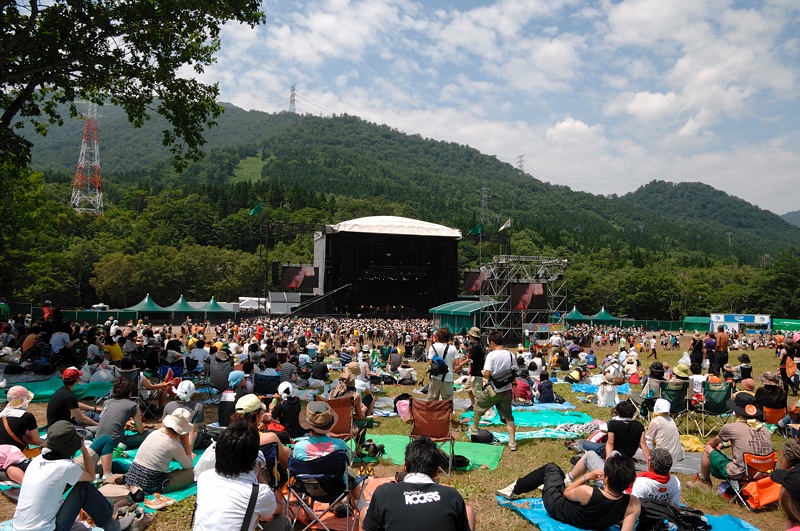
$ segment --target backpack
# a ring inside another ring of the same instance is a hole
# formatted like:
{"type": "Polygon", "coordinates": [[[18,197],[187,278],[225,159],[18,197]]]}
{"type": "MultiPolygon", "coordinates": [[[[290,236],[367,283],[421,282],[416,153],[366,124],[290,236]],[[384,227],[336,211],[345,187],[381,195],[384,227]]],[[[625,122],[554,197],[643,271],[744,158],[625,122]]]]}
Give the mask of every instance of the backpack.
{"type": "Polygon", "coordinates": [[[475,443],[492,444],[498,441],[496,437],[489,431],[485,429],[479,429],[477,433],[470,436],[470,440],[475,443]]]}
{"type": "MultiPolygon", "coordinates": [[[[470,463],[469,459],[462,455],[454,454],[453,456],[452,469],[463,469],[469,467],[470,463]]],[[[449,462],[449,457],[444,451],[440,449],[440,460],[439,465],[443,470],[447,470],[449,462]]]]}
{"type": "Polygon", "coordinates": [[[668,502],[646,499],[640,499],[641,509],[636,531],[665,531],[672,527],[674,531],[706,531],[711,529],[703,512],[687,506],[672,504],[668,502]],[[668,523],[671,523],[678,527],[669,526],[668,523]]]}
{"type": "Polygon", "coordinates": [[[441,356],[434,350],[433,362],[430,371],[432,376],[439,376],[443,377],[448,374],[449,368],[446,362],[446,358],[450,345],[446,345],[444,352],[441,356]]]}

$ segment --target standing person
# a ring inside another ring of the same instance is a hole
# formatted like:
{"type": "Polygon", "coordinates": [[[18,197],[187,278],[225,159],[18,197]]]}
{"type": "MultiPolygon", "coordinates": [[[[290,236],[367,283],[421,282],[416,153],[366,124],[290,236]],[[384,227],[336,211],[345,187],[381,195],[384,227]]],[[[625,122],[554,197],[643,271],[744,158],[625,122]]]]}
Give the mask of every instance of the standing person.
{"type": "Polygon", "coordinates": [[[259,459],[259,435],[256,427],[246,421],[237,421],[228,426],[220,437],[216,447],[216,460],[214,468],[201,473],[197,482],[197,507],[193,531],[214,531],[222,529],[244,529],[252,531],[260,521],[268,522],[261,528],[265,531],[291,531],[293,527],[289,519],[281,513],[281,506],[277,503],[271,488],[262,479],[261,468],[263,464],[259,459]],[[249,522],[245,520],[249,513],[249,522]]]}
{"type": "MultiPolygon", "coordinates": [[[[690,363],[697,363],[702,365],[704,348],[704,343],[699,332],[695,331],[693,335],[689,349],[690,355],[690,363]]],[[[709,363],[714,362],[710,358],[712,356],[709,356],[709,363]]]]}
{"type": "Polygon", "coordinates": [[[656,339],[656,335],[654,334],[650,340],[649,342],[649,346],[650,352],[647,356],[647,360],[648,359],[652,356],[657,360],[657,353],[656,346],[657,342],[656,339]]]}
{"type": "Polygon", "coordinates": [[[473,509],[466,504],[460,493],[454,488],[437,484],[435,479],[439,466],[439,451],[435,443],[428,437],[420,437],[410,442],[406,448],[403,468],[406,474],[403,480],[397,483],[390,482],[379,486],[374,493],[365,514],[361,528],[365,531],[416,531],[422,527],[439,531],[469,531],[475,529],[475,519],[473,509]]]}
{"type": "Polygon", "coordinates": [[[512,411],[512,402],[513,398],[512,387],[516,385],[516,376],[517,364],[514,357],[503,345],[503,336],[501,331],[494,330],[489,333],[488,339],[490,350],[485,360],[481,378],[483,389],[477,397],[473,412],[473,424],[469,431],[470,434],[477,434],[479,427],[479,422],[483,414],[494,406],[500,415],[506,422],[510,438],[509,451],[516,451],[515,426],[512,411]]]}
{"type": "Polygon", "coordinates": [[[127,504],[126,499],[113,505],[93,486],[95,464],[83,445],[84,439],[76,431],[74,425],[61,419],[48,428],[46,441],[41,455],[33,459],[27,468],[13,520],[13,531],[59,531],[71,529],[82,508],[97,525],[107,531],[120,531],[128,528],[135,518],[132,512],[121,518],[116,517],[117,510],[127,504]],[[79,449],[83,449],[81,464],[76,463],[72,458],[79,449]],[[69,486],[73,487],[62,501],[62,496],[69,486]]]}
{"type": "Polygon", "coordinates": [[[798,385],[793,378],[797,370],[794,364],[794,359],[796,352],[795,344],[791,337],[786,337],[780,350],[780,356],[779,371],[783,385],[784,391],[788,393],[791,387],[793,396],[798,396],[798,385]],[[790,369],[789,365],[793,367],[790,375],[790,369]]]}
{"type": "Polygon", "coordinates": [[[472,327],[468,333],[468,352],[467,359],[470,364],[469,368],[470,386],[468,389],[468,394],[471,404],[467,411],[472,411],[475,405],[475,395],[482,393],[482,372],[484,365],[486,354],[485,348],[480,340],[480,329],[477,327],[472,327]]]}
{"type": "Polygon", "coordinates": [[[446,328],[442,327],[436,331],[436,341],[430,348],[428,352],[427,358],[431,368],[431,372],[428,396],[428,400],[433,400],[442,399],[447,400],[452,399],[454,390],[453,381],[453,374],[454,370],[458,370],[462,365],[456,361],[461,359],[461,355],[457,348],[449,344],[450,338],[450,331],[446,328]],[[436,367],[434,360],[435,356],[441,358],[445,363],[447,367],[447,373],[443,375],[434,375],[433,371],[436,367]]]}
{"type": "Polygon", "coordinates": [[[719,376],[722,366],[728,363],[728,355],[729,339],[723,325],[719,325],[717,329],[714,361],[713,359],[710,370],[709,368],[709,373],[719,376]]]}

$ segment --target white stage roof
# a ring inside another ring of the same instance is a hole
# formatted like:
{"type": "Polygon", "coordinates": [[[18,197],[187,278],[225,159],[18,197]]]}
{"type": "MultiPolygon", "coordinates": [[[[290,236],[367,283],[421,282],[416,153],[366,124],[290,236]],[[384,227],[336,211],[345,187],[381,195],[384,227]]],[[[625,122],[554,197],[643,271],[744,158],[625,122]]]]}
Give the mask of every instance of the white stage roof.
{"type": "Polygon", "coordinates": [[[408,218],[393,216],[372,216],[345,221],[335,225],[329,226],[332,233],[341,232],[351,232],[393,235],[432,236],[454,238],[460,239],[462,236],[461,231],[440,225],[408,218]]]}

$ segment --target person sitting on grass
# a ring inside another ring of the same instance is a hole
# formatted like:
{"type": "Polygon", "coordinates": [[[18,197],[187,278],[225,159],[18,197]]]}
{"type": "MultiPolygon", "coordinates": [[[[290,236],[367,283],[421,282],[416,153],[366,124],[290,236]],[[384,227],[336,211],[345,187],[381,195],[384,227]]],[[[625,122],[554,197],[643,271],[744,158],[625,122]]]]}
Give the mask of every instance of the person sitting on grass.
{"type": "Polygon", "coordinates": [[[781,485],[781,489],[778,504],[779,509],[783,512],[786,517],[786,528],[790,531],[800,531],[800,467],[794,467],[789,470],[776,470],[770,476],[773,481],[781,485]]]}
{"type": "Polygon", "coordinates": [[[402,481],[385,483],[377,487],[366,510],[362,509],[363,519],[361,527],[364,531],[416,531],[421,528],[442,531],[469,531],[475,529],[475,513],[455,488],[437,484],[435,480],[439,468],[440,452],[434,442],[425,436],[412,440],[406,447],[403,467],[405,475],[402,481]]]}
{"type": "Polygon", "coordinates": [[[615,451],[628,458],[632,459],[638,448],[641,448],[643,459],[647,462],[650,453],[644,433],[645,429],[641,422],[632,418],[636,412],[635,406],[629,401],[623,401],[616,405],[617,416],[608,421],[608,434],[605,446],[597,452],[593,451],[587,451],[566,476],[568,483],[580,477],[588,471],[602,470],[604,466],[603,460],[615,451]]]}
{"type": "Polygon", "coordinates": [[[555,403],[555,398],[552,381],[550,381],[548,372],[543,370],[540,374],[539,379],[539,383],[536,388],[536,390],[532,392],[533,396],[536,398],[538,403],[555,403]]]}
{"type": "Polygon", "coordinates": [[[40,446],[42,442],[39,435],[37,420],[33,414],[27,411],[29,403],[33,400],[34,394],[22,386],[16,385],[7,391],[7,405],[0,413],[0,418],[3,425],[0,429],[0,448],[6,447],[3,451],[4,463],[2,470],[13,481],[21,484],[24,476],[24,471],[30,462],[21,452],[31,444],[40,446]],[[8,447],[15,447],[18,451],[15,459],[11,458],[12,449],[8,447]]]}
{"type": "Polygon", "coordinates": [[[680,504],[681,487],[680,482],[676,476],[670,474],[673,462],[671,453],[663,448],[654,448],[648,461],[648,470],[638,475],[634,483],[630,493],[640,499],[651,499],[676,504],[680,504]]]}
{"type": "Polygon", "coordinates": [[[750,394],[738,393],[735,397],[727,402],[727,407],[735,413],[736,421],[725,424],[714,438],[707,442],[701,460],[701,468],[693,480],[686,483],[689,488],[702,487],[712,488],[711,475],[721,480],[732,479],[739,480],[745,475],[745,465],[744,456],[745,452],[760,456],[767,456],[773,452],[770,432],[763,423],[763,411],[753,403],[754,399],[750,394]],[[731,447],[731,458],[720,450],[731,447]]]}
{"type": "Polygon", "coordinates": [[[582,529],[603,530],[621,522],[621,531],[633,531],[640,512],[640,501],[634,496],[624,493],[636,478],[635,466],[631,458],[615,452],[605,462],[603,469],[593,470],[576,478],[569,486],[565,487],[564,472],[554,463],[549,463],[518,479],[503,489],[498,490],[496,494],[511,500],[517,499],[523,494],[541,487],[543,504],[549,516],[556,520],[582,529]],[[603,487],[589,486],[588,481],[603,481],[603,487]]]}

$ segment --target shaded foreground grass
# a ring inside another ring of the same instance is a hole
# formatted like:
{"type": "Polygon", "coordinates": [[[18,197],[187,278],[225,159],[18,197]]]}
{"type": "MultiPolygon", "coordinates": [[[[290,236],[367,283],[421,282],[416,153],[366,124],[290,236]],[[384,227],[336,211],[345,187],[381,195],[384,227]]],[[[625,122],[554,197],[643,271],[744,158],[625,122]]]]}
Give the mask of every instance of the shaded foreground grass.
{"type": "MultiPolygon", "coordinates": [[[[479,529],[503,531],[530,529],[530,524],[511,510],[502,508],[497,505],[494,492],[537,467],[551,461],[568,470],[570,457],[575,454],[565,448],[561,440],[521,440],[517,452],[504,451],[500,465],[497,470],[476,470],[468,472],[456,472],[450,477],[440,476],[440,483],[454,486],[475,509],[479,529]]],[[[730,514],[743,519],[765,531],[778,531],[785,528],[785,519],[775,507],[765,511],[749,512],[739,505],[721,498],[716,492],[684,488],[682,502],[714,515],[730,514]]],[[[191,529],[190,523],[194,502],[192,497],[160,512],[150,529],[157,531],[187,531],[191,529]]],[[[580,410],[607,421],[610,409],[599,408],[591,404],[580,403],[581,396],[573,394],[568,386],[560,385],[556,389],[580,410]]],[[[777,370],[777,359],[770,350],[750,352],[754,367],[754,374],[758,375],[768,370],[777,370]]],[[[377,434],[408,434],[408,427],[399,418],[380,418],[380,424],[369,432],[377,434]]],[[[380,464],[375,467],[376,476],[392,476],[400,468],[394,465],[380,464]]],[[[4,499],[0,503],[0,518],[9,519],[13,515],[14,505],[4,499]]],[[[403,392],[410,392],[409,388],[401,386],[386,386],[382,395],[395,396],[403,392]]],[[[660,359],[674,364],[680,356],[679,352],[658,353],[660,359]]],[[[33,404],[32,410],[39,420],[44,419],[44,404],[33,404]]],[[[779,435],[773,435],[773,445],[777,451],[783,447],[784,439],[779,435]]],[[[216,421],[216,408],[212,406],[207,409],[207,422],[216,421]]],[[[678,474],[683,485],[693,476],[678,474]]],[[[416,365],[421,375],[425,370],[421,364],[416,365]]],[[[642,359],[642,366],[648,366],[650,361],[642,359]]],[[[504,431],[504,426],[491,428],[497,431],[504,431]]],[[[735,361],[736,352],[731,354],[731,361],[735,361]]],[[[466,435],[462,434],[459,440],[466,441],[466,435]]],[[[466,397],[466,394],[456,393],[457,397],[466,397]]]]}

